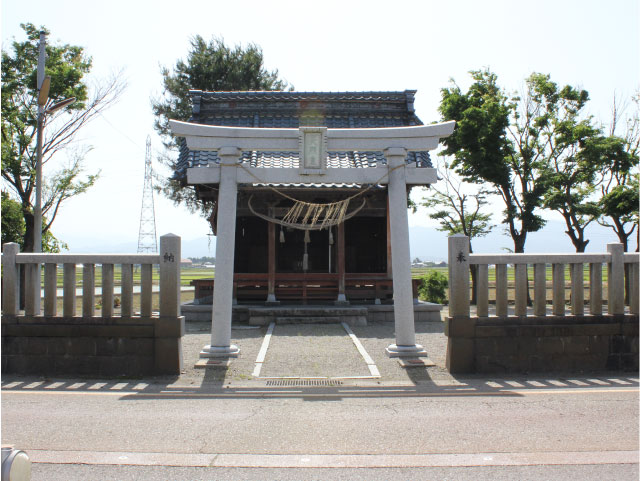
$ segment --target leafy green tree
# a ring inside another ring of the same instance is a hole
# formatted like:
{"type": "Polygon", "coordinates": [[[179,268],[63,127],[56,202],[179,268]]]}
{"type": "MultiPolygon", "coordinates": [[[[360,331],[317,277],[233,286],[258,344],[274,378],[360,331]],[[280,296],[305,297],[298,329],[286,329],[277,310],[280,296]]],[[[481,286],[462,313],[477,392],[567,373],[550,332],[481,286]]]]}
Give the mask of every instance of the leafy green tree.
{"type": "Polygon", "coordinates": [[[589,98],[587,91],[568,86],[560,87],[550,80],[550,76],[533,72],[527,79],[524,91],[521,95],[506,95],[498,85],[496,75],[487,70],[470,72],[474,81],[466,94],[456,85],[443,89],[440,110],[444,120],[456,120],[459,124],[453,135],[444,140],[446,154],[455,155],[455,170],[470,181],[490,184],[500,195],[505,205],[503,220],[514,242],[514,253],[524,252],[527,235],[542,228],[546,222],[539,214],[540,208],[551,208],[559,211],[565,219],[567,230],[577,250],[584,249],[587,242],[584,238],[584,229],[595,215],[594,206],[586,203],[591,193],[589,185],[595,171],[588,162],[593,161],[593,150],[585,147],[594,143],[601,132],[593,126],[590,118],[583,118],[583,109],[589,98]]]}
{"type": "Polygon", "coordinates": [[[10,242],[22,244],[25,228],[24,217],[23,219],[21,204],[11,198],[7,192],[2,191],[1,196],[1,208],[2,212],[1,219],[1,241],[3,245],[10,242]]]}
{"type": "Polygon", "coordinates": [[[613,117],[608,137],[599,138],[599,152],[600,156],[598,164],[600,176],[599,184],[601,195],[599,206],[601,210],[601,216],[598,222],[602,225],[612,228],[627,252],[629,239],[633,232],[640,233],[640,228],[638,224],[638,157],[640,153],[640,93],[636,93],[633,99],[634,112],[626,119],[626,129],[622,136],[618,136],[617,132],[624,109],[619,109],[614,100],[613,117]]]}
{"type": "MultiPolygon", "coordinates": [[[[455,177],[448,162],[444,161],[437,171],[443,182],[431,186],[420,204],[428,209],[430,218],[439,221],[440,225],[438,229],[450,236],[456,234],[463,234],[469,238],[469,251],[473,253],[472,242],[474,238],[486,236],[494,226],[491,223],[491,215],[480,211],[489,204],[487,199],[493,192],[483,187],[476,188],[471,184],[463,182],[455,177]]],[[[472,303],[476,304],[477,294],[477,266],[471,265],[472,289],[472,303]]]]}
{"type": "Polygon", "coordinates": [[[493,192],[483,187],[475,188],[469,184],[461,181],[454,176],[449,164],[445,161],[437,172],[444,182],[433,185],[426,192],[420,204],[428,209],[430,218],[439,221],[440,225],[439,230],[449,235],[462,234],[470,238],[470,252],[473,252],[471,242],[474,238],[486,236],[494,226],[490,223],[491,215],[480,211],[489,204],[487,199],[493,192]]]}
{"type": "Polygon", "coordinates": [[[465,94],[453,81],[451,87],[442,89],[442,97],[440,109],[443,120],[456,120],[457,126],[454,133],[443,141],[446,148],[443,153],[455,157],[452,165],[460,175],[470,182],[489,184],[500,196],[505,204],[504,219],[514,243],[514,252],[523,252],[527,233],[539,230],[545,223],[534,211],[540,206],[539,186],[531,151],[518,152],[517,147],[508,135],[515,106],[497,84],[497,76],[487,70],[470,72],[474,82],[465,94]]]}
{"type": "MultiPolygon", "coordinates": [[[[8,192],[2,191],[2,244],[13,242],[19,244],[21,252],[23,248],[25,228],[25,222],[23,217],[21,204],[15,200],[11,198],[8,192]]],[[[67,248],[67,245],[54,237],[51,231],[46,231],[42,239],[42,251],[46,253],[55,253],[67,248]]]]}
{"type": "Polygon", "coordinates": [[[421,283],[419,287],[419,294],[422,299],[426,301],[441,304],[447,304],[447,300],[446,291],[448,287],[448,278],[443,274],[434,270],[429,272],[421,278],[421,283]]]}
{"type": "Polygon", "coordinates": [[[593,199],[595,189],[594,184],[598,170],[598,161],[601,155],[600,128],[594,126],[591,117],[584,116],[584,109],[589,99],[587,91],[567,86],[561,88],[546,75],[534,74],[528,80],[530,93],[528,102],[533,104],[526,110],[537,112],[532,122],[526,124],[533,123],[536,138],[535,149],[540,155],[542,176],[545,182],[543,204],[545,208],[558,212],[564,219],[567,233],[577,252],[584,252],[589,240],[585,238],[585,228],[599,216],[597,201],[593,199]]]}
{"type": "MultiPolygon", "coordinates": [[[[163,81],[163,95],[152,100],[152,110],[155,117],[155,128],[162,138],[166,148],[176,150],[179,140],[172,137],[169,126],[169,119],[186,121],[190,119],[192,112],[189,90],[218,91],[245,90],[284,90],[290,88],[286,81],[278,79],[278,70],[268,71],[263,64],[263,54],[261,48],[253,43],[244,48],[240,46],[230,47],[225,44],[222,38],[213,37],[208,43],[198,34],[190,40],[191,45],[186,60],[179,59],[172,70],[165,67],[161,70],[163,81]]],[[[200,211],[207,217],[209,213],[196,198],[194,190],[172,179],[163,179],[160,191],[177,204],[183,204],[193,211],[200,211]]],[[[159,160],[173,169],[171,155],[167,154],[159,160]]]]}
{"type": "Polygon", "coordinates": [[[601,199],[600,204],[603,216],[612,220],[612,224],[602,221],[602,224],[613,228],[624,248],[625,253],[628,249],[628,240],[638,225],[638,204],[639,206],[638,178],[636,174],[635,178],[622,185],[618,185],[613,188],[601,199]],[[628,230],[624,228],[630,224],[628,230]]]}
{"type": "MultiPolygon", "coordinates": [[[[33,252],[33,241],[36,167],[37,89],[36,83],[40,29],[29,23],[21,25],[28,39],[21,42],[13,40],[10,51],[2,50],[2,93],[1,98],[2,120],[2,180],[20,205],[24,224],[24,231],[21,244],[24,251],[33,252]]],[[[66,98],[75,97],[76,102],[47,116],[45,120],[42,163],[45,167],[55,155],[69,148],[76,139],[79,130],[113,103],[122,91],[123,85],[117,75],[90,91],[83,78],[91,70],[91,58],[86,56],[82,47],[66,45],[47,45],[46,75],[51,77],[49,102],[54,103],[66,98]]],[[[66,164],[56,170],[48,169],[44,177],[42,205],[43,220],[42,237],[46,246],[48,242],[54,242],[48,247],[55,249],[61,246],[50,233],[50,229],[64,201],[87,191],[97,180],[98,174],[84,176],[83,159],[89,148],[74,148],[66,164]]]]}

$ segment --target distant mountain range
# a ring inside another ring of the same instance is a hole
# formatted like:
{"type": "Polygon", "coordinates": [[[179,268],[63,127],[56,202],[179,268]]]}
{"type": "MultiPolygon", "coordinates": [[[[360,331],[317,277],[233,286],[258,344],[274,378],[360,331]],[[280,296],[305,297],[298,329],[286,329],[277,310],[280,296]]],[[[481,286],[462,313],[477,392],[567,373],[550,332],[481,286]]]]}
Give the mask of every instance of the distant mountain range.
{"type": "MultiPolygon", "coordinates": [[[[445,234],[432,227],[415,226],[410,228],[411,259],[418,257],[424,261],[431,261],[438,262],[447,260],[447,238],[445,234]]],[[[525,248],[526,252],[553,253],[574,252],[574,248],[565,232],[564,223],[556,221],[549,221],[541,231],[529,234],[525,248]]],[[[102,238],[98,239],[85,237],[79,238],[64,239],[69,244],[71,252],[80,253],[126,253],[137,252],[137,241],[115,243],[108,243],[102,238]]],[[[504,229],[500,226],[495,228],[488,236],[473,240],[472,245],[475,253],[496,253],[507,252],[513,248],[513,244],[509,236],[504,234],[504,229]]],[[[215,256],[216,237],[203,236],[198,238],[182,240],[182,258],[192,257],[215,256]]],[[[602,227],[598,225],[589,225],[587,232],[590,242],[587,248],[587,252],[606,252],[606,243],[618,241],[611,229],[602,227]]],[[[636,249],[635,236],[630,243],[630,249],[636,249]]]]}
{"type": "MultiPolygon", "coordinates": [[[[528,234],[525,246],[525,252],[534,253],[567,253],[576,251],[565,231],[566,227],[562,221],[549,221],[542,230],[528,234]]],[[[413,259],[417,257],[425,261],[437,261],[447,260],[447,236],[434,228],[417,226],[410,228],[410,238],[411,258],[413,259]]],[[[502,226],[497,226],[488,236],[471,240],[474,253],[504,253],[513,251],[513,242],[502,226]]],[[[587,247],[587,252],[606,252],[606,244],[610,242],[617,242],[617,238],[612,230],[598,225],[589,224],[586,236],[590,241],[587,247]]],[[[636,249],[635,237],[630,243],[630,249],[636,249]]]]}
{"type": "MultiPolygon", "coordinates": [[[[102,238],[76,237],[78,238],[64,238],[65,242],[69,245],[69,251],[75,253],[133,253],[137,252],[137,240],[133,240],[125,242],[109,243],[102,238]]],[[[215,253],[216,237],[205,236],[200,238],[190,239],[182,239],[182,258],[210,256],[215,257],[215,253]]]]}

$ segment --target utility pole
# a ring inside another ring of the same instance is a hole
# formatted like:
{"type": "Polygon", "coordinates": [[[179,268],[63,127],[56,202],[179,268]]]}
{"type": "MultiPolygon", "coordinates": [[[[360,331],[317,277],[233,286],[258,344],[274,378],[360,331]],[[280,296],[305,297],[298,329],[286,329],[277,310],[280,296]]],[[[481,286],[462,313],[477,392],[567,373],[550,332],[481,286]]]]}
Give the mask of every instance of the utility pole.
{"type": "Polygon", "coordinates": [[[151,140],[148,135],[146,143],[145,171],[140,222],[137,253],[153,253],[158,252],[156,232],[155,213],[153,191],[153,176],[151,156],[151,140]]]}
{"type": "Polygon", "coordinates": [[[33,252],[42,252],[42,185],[43,181],[42,176],[44,123],[46,115],[53,113],[75,102],[75,97],[68,98],[48,106],[49,102],[49,91],[52,77],[45,75],[46,49],[46,33],[41,30],[39,42],[39,53],[37,69],[37,90],[38,94],[37,101],[38,106],[37,115],[36,148],[36,169],[35,192],[36,196],[34,210],[33,252]]]}
{"type": "Polygon", "coordinates": [[[45,80],[46,36],[45,32],[41,30],[39,42],[39,53],[37,69],[38,104],[37,119],[36,172],[36,179],[35,183],[36,197],[34,211],[33,252],[42,252],[42,161],[43,127],[45,107],[48,97],[49,83],[44,84],[45,80]]]}

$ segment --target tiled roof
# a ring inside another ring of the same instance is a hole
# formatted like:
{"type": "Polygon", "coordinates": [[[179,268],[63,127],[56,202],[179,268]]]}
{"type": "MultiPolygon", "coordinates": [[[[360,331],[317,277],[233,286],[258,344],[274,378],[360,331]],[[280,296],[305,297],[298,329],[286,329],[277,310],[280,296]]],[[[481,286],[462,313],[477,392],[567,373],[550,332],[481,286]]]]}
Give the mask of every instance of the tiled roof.
{"type": "Polygon", "coordinates": [[[209,92],[198,90],[190,90],[191,97],[198,96],[204,99],[226,101],[251,100],[259,99],[271,101],[304,101],[319,100],[326,101],[330,100],[349,101],[374,101],[378,102],[406,100],[409,97],[412,101],[416,91],[414,90],[396,91],[367,91],[345,92],[314,92],[292,91],[225,91],[209,92]]]}
{"type": "MultiPolygon", "coordinates": [[[[189,121],[208,125],[273,128],[297,128],[301,125],[312,126],[325,126],[329,128],[371,128],[422,125],[413,108],[415,91],[408,90],[403,92],[290,92],[268,91],[230,92],[213,92],[191,91],[193,114],[189,121]]],[[[373,167],[387,162],[382,152],[328,152],[327,166],[331,168],[350,167],[373,167]]],[[[297,168],[299,164],[299,152],[254,152],[243,152],[242,162],[255,167],[297,168]]],[[[186,168],[206,166],[209,162],[218,163],[219,159],[216,152],[200,151],[190,151],[183,140],[175,170],[175,179],[186,180],[186,168]]],[[[407,163],[416,162],[421,166],[432,166],[427,151],[408,153],[407,163]]]]}

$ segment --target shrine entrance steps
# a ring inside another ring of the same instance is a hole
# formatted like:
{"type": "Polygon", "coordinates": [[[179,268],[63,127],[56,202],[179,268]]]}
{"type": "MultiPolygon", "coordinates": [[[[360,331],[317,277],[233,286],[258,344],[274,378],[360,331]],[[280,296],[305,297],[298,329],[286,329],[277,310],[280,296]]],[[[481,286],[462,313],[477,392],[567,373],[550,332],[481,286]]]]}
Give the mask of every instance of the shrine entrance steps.
{"type": "Polygon", "coordinates": [[[248,316],[247,320],[250,325],[267,325],[274,321],[277,324],[317,324],[340,323],[344,322],[352,326],[366,326],[367,322],[367,311],[366,307],[344,306],[267,306],[263,307],[250,307],[248,310],[248,316]]]}
{"type": "MultiPolygon", "coordinates": [[[[320,305],[288,305],[270,306],[254,304],[250,305],[241,304],[233,306],[233,323],[246,323],[254,325],[268,325],[271,321],[280,324],[306,324],[339,323],[344,322],[353,326],[365,326],[369,322],[394,322],[393,304],[374,305],[370,304],[353,304],[345,306],[338,306],[326,304],[320,305]]],[[[212,304],[202,304],[186,303],[181,306],[181,310],[187,321],[204,322],[211,322],[212,314],[212,304]]],[[[441,320],[442,305],[424,302],[414,303],[414,316],[416,322],[432,322],[441,320]]]]}

